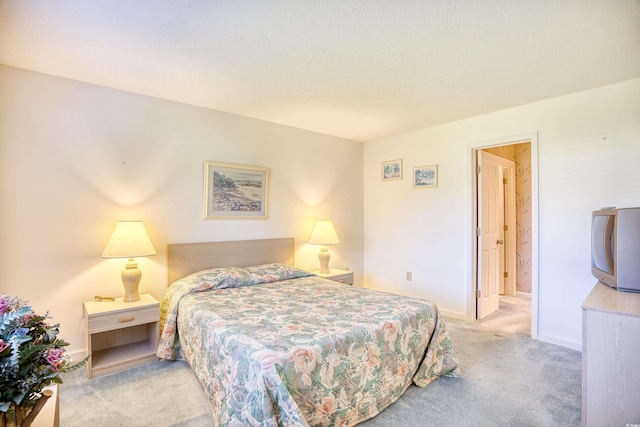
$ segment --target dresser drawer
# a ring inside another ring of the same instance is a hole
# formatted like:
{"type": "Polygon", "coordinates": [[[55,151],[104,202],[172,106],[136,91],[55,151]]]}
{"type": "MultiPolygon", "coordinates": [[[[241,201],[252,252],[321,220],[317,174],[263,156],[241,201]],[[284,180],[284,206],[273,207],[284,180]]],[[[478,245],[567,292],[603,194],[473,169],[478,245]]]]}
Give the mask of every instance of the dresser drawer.
{"type": "Polygon", "coordinates": [[[124,310],[91,315],[88,319],[88,325],[89,333],[96,333],[106,331],[159,321],[159,307],[157,306],[145,307],[137,309],[124,310]]]}

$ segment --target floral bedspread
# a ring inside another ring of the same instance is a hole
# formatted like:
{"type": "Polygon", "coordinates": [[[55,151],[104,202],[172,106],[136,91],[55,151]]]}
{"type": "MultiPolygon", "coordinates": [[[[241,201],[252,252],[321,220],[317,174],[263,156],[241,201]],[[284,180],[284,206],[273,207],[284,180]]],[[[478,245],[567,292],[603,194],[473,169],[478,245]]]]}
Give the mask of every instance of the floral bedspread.
{"type": "Polygon", "coordinates": [[[161,304],[161,336],[157,355],[164,359],[186,359],[205,388],[216,426],[351,426],[374,416],[399,398],[412,382],[423,387],[441,375],[459,376],[457,364],[445,326],[435,305],[423,300],[342,285],[281,264],[270,264],[265,266],[208,270],[180,279],[169,287],[161,304]]]}

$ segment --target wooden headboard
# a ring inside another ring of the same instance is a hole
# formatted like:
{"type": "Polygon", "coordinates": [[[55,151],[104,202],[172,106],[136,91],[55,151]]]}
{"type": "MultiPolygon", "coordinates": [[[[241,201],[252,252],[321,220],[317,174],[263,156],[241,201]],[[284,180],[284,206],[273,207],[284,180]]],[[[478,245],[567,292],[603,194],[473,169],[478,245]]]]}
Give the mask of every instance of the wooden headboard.
{"type": "Polygon", "coordinates": [[[295,238],[281,238],[279,239],[194,243],[169,244],[167,252],[168,260],[168,285],[189,274],[205,269],[236,266],[241,267],[270,263],[283,263],[293,266],[295,262],[295,238]]]}

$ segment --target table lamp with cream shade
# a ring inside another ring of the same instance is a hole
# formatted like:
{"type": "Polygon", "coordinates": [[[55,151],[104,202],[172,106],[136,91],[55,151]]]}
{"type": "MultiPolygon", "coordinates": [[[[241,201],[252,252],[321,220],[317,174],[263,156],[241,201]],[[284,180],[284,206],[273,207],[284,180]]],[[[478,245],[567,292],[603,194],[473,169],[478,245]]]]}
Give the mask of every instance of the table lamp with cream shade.
{"type": "Polygon", "coordinates": [[[327,245],[340,243],[338,236],[333,226],[332,221],[328,220],[317,220],[314,227],[308,242],[310,244],[321,245],[319,256],[320,265],[321,267],[319,272],[322,274],[326,274],[330,273],[329,264],[330,254],[327,245]]]}
{"type": "Polygon", "coordinates": [[[140,300],[138,289],[141,277],[141,273],[133,257],[139,257],[155,255],[156,251],[141,221],[119,221],[116,226],[101,256],[103,258],[129,258],[121,275],[123,284],[125,289],[124,302],[132,302],[140,300]]]}

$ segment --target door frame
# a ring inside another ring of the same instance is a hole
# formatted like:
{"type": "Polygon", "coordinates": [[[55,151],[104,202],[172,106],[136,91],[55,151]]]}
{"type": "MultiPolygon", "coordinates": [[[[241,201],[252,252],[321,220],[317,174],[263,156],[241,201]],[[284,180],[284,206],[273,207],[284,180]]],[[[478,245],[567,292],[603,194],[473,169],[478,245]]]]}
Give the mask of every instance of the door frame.
{"type": "Polygon", "coordinates": [[[469,179],[469,188],[468,233],[470,253],[469,258],[470,270],[467,304],[468,321],[475,322],[477,314],[476,300],[477,278],[477,242],[476,235],[477,213],[477,176],[475,167],[476,163],[476,150],[499,146],[530,142],[531,168],[532,216],[531,224],[532,232],[532,260],[531,269],[532,283],[531,306],[531,339],[538,339],[538,331],[539,259],[538,252],[539,242],[538,209],[539,192],[538,183],[538,132],[533,132],[525,134],[474,142],[467,145],[467,152],[469,179]]]}

